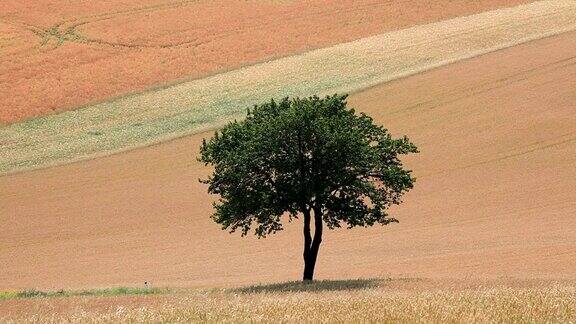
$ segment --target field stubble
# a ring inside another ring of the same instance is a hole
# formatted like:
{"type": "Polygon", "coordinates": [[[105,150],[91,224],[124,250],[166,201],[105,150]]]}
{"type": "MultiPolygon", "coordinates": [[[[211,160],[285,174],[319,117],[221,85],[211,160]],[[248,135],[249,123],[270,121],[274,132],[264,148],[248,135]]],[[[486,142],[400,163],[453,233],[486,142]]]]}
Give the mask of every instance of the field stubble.
{"type": "Polygon", "coordinates": [[[493,281],[451,280],[436,281],[411,279],[389,280],[323,281],[312,284],[292,283],[250,287],[238,289],[182,290],[168,295],[108,297],[43,298],[0,302],[0,310],[10,311],[9,316],[0,320],[24,322],[235,322],[356,322],[461,323],[482,322],[489,323],[512,322],[570,322],[576,320],[576,287],[573,282],[536,281],[519,281],[512,279],[502,279],[493,281]]]}

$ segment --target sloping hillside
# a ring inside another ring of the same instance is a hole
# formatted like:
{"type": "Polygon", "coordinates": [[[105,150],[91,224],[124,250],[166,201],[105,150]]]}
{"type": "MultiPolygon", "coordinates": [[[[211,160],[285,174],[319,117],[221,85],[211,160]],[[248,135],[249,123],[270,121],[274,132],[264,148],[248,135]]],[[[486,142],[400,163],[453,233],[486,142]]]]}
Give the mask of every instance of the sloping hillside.
{"type": "MultiPolygon", "coordinates": [[[[351,97],[350,104],[373,115],[397,134],[407,134],[420,146],[422,153],[407,161],[419,178],[416,189],[406,197],[406,204],[395,211],[400,223],[388,227],[328,233],[320,253],[317,273],[319,278],[349,278],[382,276],[453,277],[576,277],[576,239],[576,167],[576,33],[567,33],[489,54],[369,89],[351,97]]],[[[140,284],[150,280],[154,285],[211,286],[297,279],[301,273],[300,223],[295,223],[279,235],[263,240],[228,235],[209,219],[211,199],[197,180],[209,171],[195,160],[201,138],[211,134],[201,134],[122,154],[53,168],[0,177],[0,222],[2,229],[0,240],[0,289],[35,287],[50,289],[140,284]]]]}

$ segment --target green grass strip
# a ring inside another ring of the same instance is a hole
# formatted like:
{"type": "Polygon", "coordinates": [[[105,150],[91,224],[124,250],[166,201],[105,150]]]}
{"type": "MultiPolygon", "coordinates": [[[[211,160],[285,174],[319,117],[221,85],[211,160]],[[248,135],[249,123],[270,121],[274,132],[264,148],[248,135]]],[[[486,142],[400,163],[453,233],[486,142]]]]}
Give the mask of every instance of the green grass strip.
{"type": "Polygon", "coordinates": [[[142,288],[120,287],[114,287],[116,288],[111,288],[87,290],[69,291],[65,290],[51,291],[44,291],[32,289],[31,290],[13,291],[0,291],[0,300],[14,299],[19,298],[28,298],[51,297],[61,297],[84,296],[108,296],[131,295],[142,295],[165,294],[171,291],[164,288],[142,288]]]}

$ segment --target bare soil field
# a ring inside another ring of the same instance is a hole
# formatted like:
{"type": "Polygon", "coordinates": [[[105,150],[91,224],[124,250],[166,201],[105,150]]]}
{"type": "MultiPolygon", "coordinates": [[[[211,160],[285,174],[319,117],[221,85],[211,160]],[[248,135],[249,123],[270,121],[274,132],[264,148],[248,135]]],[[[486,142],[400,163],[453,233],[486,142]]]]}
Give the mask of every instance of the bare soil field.
{"type": "MultiPolygon", "coordinates": [[[[396,134],[408,134],[423,152],[407,161],[418,178],[416,189],[406,197],[406,203],[394,211],[400,223],[385,227],[327,232],[316,269],[318,278],[399,277],[448,278],[492,278],[499,277],[572,279],[576,277],[576,190],[576,89],[576,33],[570,32],[502,50],[374,87],[351,97],[351,105],[372,115],[396,134]]],[[[159,286],[213,287],[299,279],[301,272],[301,224],[297,222],[278,235],[262,240],[244,238],[221,231],[209,218],[212,199],[198,180],[209,172],[195,160],[201,139],[211,134],[204,133],[121,154],[52,168],[0,177],[0,221],[2,228],[0,239],[0,290],[32,288],[51,289],[142,285],[145,280],[159,286]]]]}
{"type": "Polygon", "coordinates": [[[101,297],[35,298],[0,301],[0,321],[56,323],[98,322],[208,322],[212,323],[233,322],[390,322],[413,323],[507,323],[511,322],[526,323],[572,322],[576,317],[576,287],[574,281],[512,280],[421,280],[417,279],[373,280],[323,281],[312,284],[290,283],[245,287],[233,289],[189,290],[180,290],[164,295],[101,297]]]}
{"type": "Polygon", "coordinates": [[[215,128],[230,120],[244,117],[246,108],[263,101],[288,95],[295,96],[324,95],[339,92],[356,92],[371,86],[532,40],[576,29],[576,2],[569,0],[547,0],[510,8],[506,8],[385,33],[300,54],[250,66],[208,77],[148,91],[89,106],[76,110],[34,119],[0,128],[0,175],[76,161],[120,152],[215,128]]]}
{"type": "Polygon", "coordinates": [[[32,3],[18,0],[5,0],[0,3],[0,123],[12,123],[23,119],[72,108],[183,79],[196,78],[257,62],[323,47],[401,28],[528,2],[528,0],[427,1],[380,1],[372,0],[350,1],[255,1],[233,0],[224,1],[156,0],[137,1],[133,0],[78,2],[55,0],[39,0],[32,3]]]}

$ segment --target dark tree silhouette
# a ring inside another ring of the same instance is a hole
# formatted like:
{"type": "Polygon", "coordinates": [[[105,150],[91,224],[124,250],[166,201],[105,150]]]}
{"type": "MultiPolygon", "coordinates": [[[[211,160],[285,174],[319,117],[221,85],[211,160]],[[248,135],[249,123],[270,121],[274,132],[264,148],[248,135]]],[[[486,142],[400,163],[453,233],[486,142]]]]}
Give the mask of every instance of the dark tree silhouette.
{"type": "Polygon", "coordinates": [[[401,203],[401,196],[412,187],[415,180],[409,170],[405,170],[399,158],[400,154],[417,153],[417,148],[405,137],[395,139],[382,127],[374,124],[372,118],[364,114],[357,115],[354,110],[347,108],[346,95],[334,95],[322,99],[317,97],[290,99],[286,98],[279,102],[272,101],[255,107],[249,111],[246,119],[228,124],[212,138],[202,144],[200,161],[215,168],[210,178],[201,181],[209,185],[208,192],[221,196],[215,204],[213,220],[232,232],[240,229],[245,236],[252,227],[260,238],[283,229],[282,216],[287,217],[288,221],[302,217],[304,230],[304,280],[312,280],[324,225],[331,229],[342,227],[371,226],[377,223],[385,225],[397,221],[386,213],[390,206],[401,203]],[[314,220],[314,237],[310,229],[314,220]]]}

